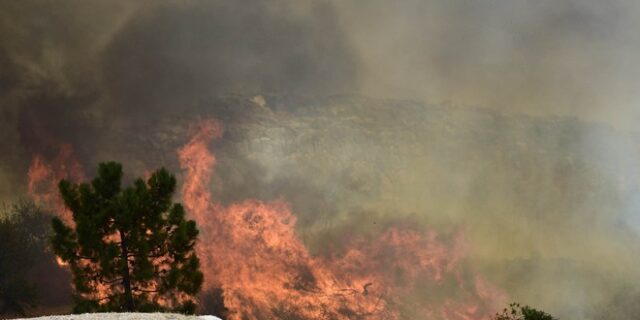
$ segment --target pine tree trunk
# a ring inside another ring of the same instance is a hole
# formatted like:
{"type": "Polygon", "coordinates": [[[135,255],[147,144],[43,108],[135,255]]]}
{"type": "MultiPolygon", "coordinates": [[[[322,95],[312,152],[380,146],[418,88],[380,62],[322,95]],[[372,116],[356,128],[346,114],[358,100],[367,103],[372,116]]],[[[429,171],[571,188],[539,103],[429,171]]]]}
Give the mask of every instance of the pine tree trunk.
{"type": "Polygon", "coordinates": [[[123,262],[122,275],[122,284],[124,288],[125,299],[125,303],[124,307],[126,311],[130,312],[134,312],[134,304],[132,295],[131,284],[128,262],[128,249],[127,244],[126,237],[121,230],[119,230],[121,247],[121,258],[123,262]]]}

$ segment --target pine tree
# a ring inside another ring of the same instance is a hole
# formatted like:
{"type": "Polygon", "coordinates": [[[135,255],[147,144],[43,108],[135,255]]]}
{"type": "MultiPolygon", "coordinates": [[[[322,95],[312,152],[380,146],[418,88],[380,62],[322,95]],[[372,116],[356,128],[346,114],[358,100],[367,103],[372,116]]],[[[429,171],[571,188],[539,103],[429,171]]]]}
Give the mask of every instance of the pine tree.
{"type": "Polygon", "coordinates": [[[75,307],[73,312],[122,311],[140,311],[144,312],[168,310],[192,314],[196,310],[193,297],[201,288],[204,276],[199,270],[199,260],[195,254],[194,247],[198,232],[195,221],[185,219],[185,209],[178,203],[171,203],[176,186],[176,178],[163,168],[154,172],[148,180],[137,179],[131,187],[122,189],[121,185],[123,173],[121,164],[113,162],[99,164],[98,176],[89,183],[74,184],[62,179],[59,186],[60,193],[66,206],[72,213],[75,226],[69,226],[56,217],[53,221],[54,234],[51,247],[61,260],[69,265],[73,278],[75,307]]]}

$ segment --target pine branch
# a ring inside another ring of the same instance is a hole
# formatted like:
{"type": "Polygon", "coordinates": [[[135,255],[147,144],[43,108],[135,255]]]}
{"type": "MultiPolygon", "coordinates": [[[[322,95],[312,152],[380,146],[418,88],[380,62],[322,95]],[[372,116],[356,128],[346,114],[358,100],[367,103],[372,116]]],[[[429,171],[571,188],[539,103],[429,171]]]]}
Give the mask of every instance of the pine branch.
{"type": "Polygon", "coordinates": [[[101,282],[106,284],[110,284],[119,283],[124,279],[120,278],[114,278],[116,279],[108,280],[102,280],[101,282]]]}
{"type": "Polygon", "coordinates": [[[161,291],[158,290],[152,290],[137,288],[132,288],[133,291],[149,293],[157,293],[161,291]]]}

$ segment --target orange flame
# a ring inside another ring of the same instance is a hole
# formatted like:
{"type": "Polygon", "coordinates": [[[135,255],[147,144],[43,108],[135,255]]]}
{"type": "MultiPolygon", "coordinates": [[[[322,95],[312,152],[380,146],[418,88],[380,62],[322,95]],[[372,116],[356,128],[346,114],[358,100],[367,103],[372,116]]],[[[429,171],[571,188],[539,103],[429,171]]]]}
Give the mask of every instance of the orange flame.
{"type": "Polygon", "coordinates": [[[74,156],[72,146],[65,144],[60,147],[57,155],[52,161],[48,162],[40,155],[35,155],[29,168],[28,173],[28,194],[35,202],[54,212],[66,223],[72,223],[71,212],[67,210],[58,192],[58,183],[63,179],[70,179],[75,181],[79,181],[84,179],[82,167],[74,156]]]}
{"type": "Polygon", "coordinates": [[[210,141],[222,135],[221,125],[209,119],[198,124],[190,141],[177,151],[181,166],[186,171],[182,192],[185,206],[197,221],[202,234],[197,249],[202,261],[202,268],[206,278],[205,288],[221,287],[224,291],[224,304],[230,311],[229,319],[263,319],[282,318],[327,319],[387,319],[416,318],[455,320],[487,319],[504,300],[504,294],[477,275],[472,285],[466,285],[464,271],[459,264],[467,249],[464,234],[459,232],[448,238],[431,231],[425,234],[408,228],[390,227],[374,241],[353,240],[345,253],[327,257],[312,256],[295,232],[296,218],[285,201],[263,202],[251,199],[225,206],[211,200],[209,185],[217,159],[207,146],[210,141]],[[434,296],[452,282],[457,284],[456,297],[430,298],[418,292],[417,287],[435,291],[434,296]]]}

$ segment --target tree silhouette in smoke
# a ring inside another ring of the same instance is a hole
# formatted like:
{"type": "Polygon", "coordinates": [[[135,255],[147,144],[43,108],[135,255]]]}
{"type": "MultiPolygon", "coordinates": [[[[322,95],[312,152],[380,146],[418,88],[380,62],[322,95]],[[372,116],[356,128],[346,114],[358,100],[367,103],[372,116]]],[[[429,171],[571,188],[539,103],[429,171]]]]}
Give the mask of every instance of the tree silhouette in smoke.
{"type": "Polygon", "coordinates": [[[44,242],[41,235],[46,233],[46,228],[42,228],[43,224],[47,217],[40,209],[30,202],[23,201],[15,204],[6,212],[0,212],[0,234],[3,238],[0,242],[0,314],[13,314],[26,315],[26,310],[37,305],[38,297],[38,289],[33,280],[29,276],[28,271],[33,269],[41,254],[44,242]]]}
{"type": "Polygon", "coordinates": [[[33,315],[37,308],[44,308],[69,303],[69,277],[68,272],[57,264],[55,257],[49,249],[49,239],[52,233],[50,212],[39,206],[32,201],[24,199],[7,206],[0,205],[0,317],[20,315],[22,316],[33,315]]]}
{"type": "Polygon", "coordinates": [[[538,310],[528,306],[523,306],[518,303],[511,303],[508,308],[503,309],[501,313],[496,314],[493,320],[558,320],[558,319],[545,312],[538,310]]]}
{"type": "Polygon", "coordinates": [[[147,311],[170,310],[186,313],[194,313],[195,305],[192,298],[201,288],[204,276],[199,270],[200,262],[194,251],[198,230],[194,221],[185,219],[185,211],[179,203],[171,203],[176,186],[176,178],[163,168],[154,172],[147,181],[138,178],[131,187],[121,189],[122,166],[114,162],[100,164],[97,177],[90,183],[73,184],[63,179],[58,186],[67,208],[72,211],[75,226],[67,226],[58,217],[53,220],[54,235],[52,240],[53,250],[64,263],[68,263],[72,273],[75,292],[75,303],[74,312],[103,311],[147,311]]]}

